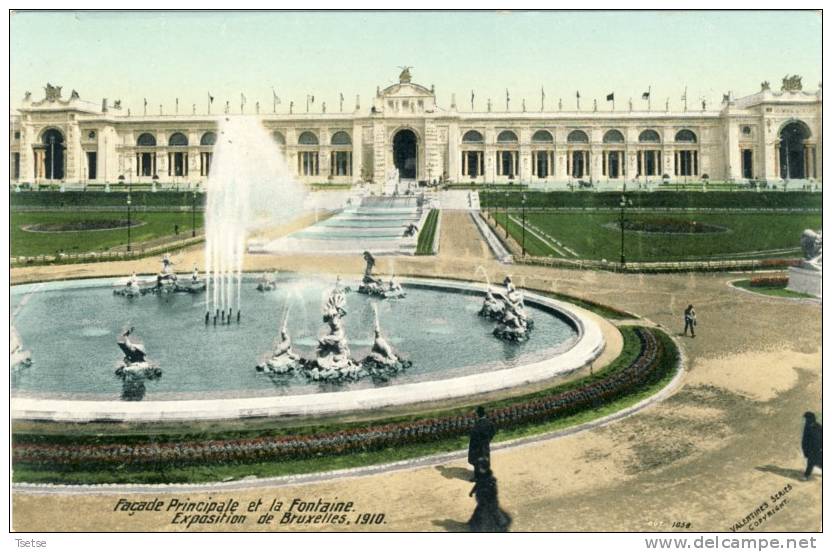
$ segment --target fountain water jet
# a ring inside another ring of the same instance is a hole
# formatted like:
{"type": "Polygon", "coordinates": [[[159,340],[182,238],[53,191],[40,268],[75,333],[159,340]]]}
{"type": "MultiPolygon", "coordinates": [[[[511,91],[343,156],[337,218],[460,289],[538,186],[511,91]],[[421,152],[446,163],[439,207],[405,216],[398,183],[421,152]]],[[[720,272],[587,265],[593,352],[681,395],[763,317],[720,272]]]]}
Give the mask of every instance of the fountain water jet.
{"type": "Polygon", "coordinates": [[[230,324],[233,310],[237,309],[239,319],[242,276],[247,235],[251,229],[289,220],[301,212],[305,191],[302,185],[293,178],[283,155],[279,147],[256,117],[223,117],[219,121],[219,130],[209,177],[206,184],[207,200],[205,215],[206,312],[223,313],[222,321],[227,319],[230,324]]]}

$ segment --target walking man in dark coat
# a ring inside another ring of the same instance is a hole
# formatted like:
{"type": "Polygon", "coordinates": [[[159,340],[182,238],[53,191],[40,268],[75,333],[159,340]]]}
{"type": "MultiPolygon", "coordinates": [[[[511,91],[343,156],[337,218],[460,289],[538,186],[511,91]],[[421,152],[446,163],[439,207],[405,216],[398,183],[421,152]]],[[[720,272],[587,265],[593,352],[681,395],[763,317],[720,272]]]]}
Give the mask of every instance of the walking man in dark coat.
{"type": "Polygon", "coordinates": [[[693,305],[691,304],[685,309],[684,314],[684,330],[683,335],[687,335],[689,329],[691,333],[691,337],[695,337],[696,315],[693,305]]]}
{"type": "Polygon", "coordinates": [[[496,429],[492,421],[487,418],[483,407],[479,406],[476,411],[477,415],[477,419],[470,433],[470,438],[468,456],[468,463],[476,468],[479,459],[484,458],[490,461],[490,443],[496,433],[496,429]]]}
{"type": "Polygon", "coordinates": [[[814,467],[822,468],[822,425],[817,422],[815,414],[807,411],[804,415],[805,423],[802,438],[802,451],[807,460],[807,466],[803,476],[804,481],[808,481],[813,471],[814,467]]]}

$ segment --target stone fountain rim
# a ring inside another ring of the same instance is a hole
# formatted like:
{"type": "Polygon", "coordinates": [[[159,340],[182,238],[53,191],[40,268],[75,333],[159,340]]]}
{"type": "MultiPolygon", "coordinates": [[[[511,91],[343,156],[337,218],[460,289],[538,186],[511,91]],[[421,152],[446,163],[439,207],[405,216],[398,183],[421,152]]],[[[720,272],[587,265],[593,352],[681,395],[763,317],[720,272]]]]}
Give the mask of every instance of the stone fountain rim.
{"type": "MultiPolygon", "coordinates": [[[[78,400],[11,397],[11,419],[16,420],[82,423],[97,422],[128,422],[213,421],[255,418],[306,418],[353,414],[383,408],[415,406],[422,403],[452,400],[506,390],[569,375],[588,365],[601,355],[606,345],[601,328],[575,305],[523,289],[526,302],[544,310],[553,311],[573,327],[577,334],[570,347],[553,357],[530,363],[485,373],[391,386],[327,393],[261,397],[130,402],[117,400],[78,400]]],[[[399,277],[400,284],[460,292],[473,292],[484,295],[488,284],[431,278],[399,277]]],[[[46,283],[12,286],[12,294],[24,292],[30,287],[65,289],[69,287],[95,287],[119,281],[121,278],[97,278],[81,280],[63,280],[46,283]]]]}

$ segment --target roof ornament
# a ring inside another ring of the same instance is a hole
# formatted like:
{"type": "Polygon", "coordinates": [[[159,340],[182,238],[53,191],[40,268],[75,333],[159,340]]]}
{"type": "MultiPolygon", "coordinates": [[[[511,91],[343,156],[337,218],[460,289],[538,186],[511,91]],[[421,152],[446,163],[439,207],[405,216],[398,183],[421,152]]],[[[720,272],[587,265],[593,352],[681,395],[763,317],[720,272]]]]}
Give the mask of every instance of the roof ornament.
{"type": "Polygon", "coordinates": [[[398,66],[402,70],[399,76],[399,82],[403,84],[406,83],[410,83],[412,78],[410,71],[414,66],[398,66]]]}
{"type": "Polygon", "coordinates": [[[787,75],[782,79],[782,84],[781,91],[786,91],[793,92],[802,90],[802,77],[798,75],[787,75]]]}
{"type": "Polygon", "coordinates": [[[45,99],[48,101],[58,101],[61,97],[61,86],[53,86],[48,82],[45,87],[45,99]]]}
{"type": "Polygon", "coordinates": [[[761,84],[761,91],[766,91],[770,90],[770,82],[768,81],[763,81],[761,84]]]}
{"type": "Polygon", "coordinates": [[[79,93],[75,90],[73,89],[71,93],[71,97],[70,98],[71,100],[80,99],[80,97],[79,93]]]}

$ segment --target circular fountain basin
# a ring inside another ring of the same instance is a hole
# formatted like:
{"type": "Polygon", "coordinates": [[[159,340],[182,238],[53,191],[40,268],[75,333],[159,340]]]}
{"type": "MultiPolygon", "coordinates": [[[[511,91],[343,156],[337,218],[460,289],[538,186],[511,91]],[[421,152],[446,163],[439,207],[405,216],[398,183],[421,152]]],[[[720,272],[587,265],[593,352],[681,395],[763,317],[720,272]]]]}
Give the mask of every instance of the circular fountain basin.
{"type": "MultiPolygon", "coordinates": [[[[318,337],[326,332],[321,321],[321,303],[333,284],[333,278],[282,274],[275,292],[256,292],[256,276],[247,277],[242,284],[241,324],[204,323],[205,295],[167,294],[128,298],[112,295],[114,279],[76,280],[12,286],[12,323],[32,356],[32,366],[11,374],[13,419],[84,422],[119,421],[205,420],[281,416],[321,416],[453,399],[512,388],[570,374],[598,358],[605,346],[600,327],[570,304],[526,292],[526,306],[535,325],[529,342],[508,344],[491,335],[496,322],[477,316],[486,290],[483,285],[428,279],[400,279],[408,295],[405,299],[382,300],[353,292],[347,294],[346,334],[354,359],[363,360],[373,343],[374,304],[384,336],[400,356],[413,362],[413,367],[382,384],[369,379],[343,384],[309,383],[302,375],[278,376],[256,372],[255,366],[269,356],[285,316],[296,354],[313,358],[318,337]],[[122,357],[114,340],[129,325],[145,346],[150,360],[160,366],[163,375],[158,380],[126,383],[113,374],[122,357]]],[[[357,290],[358,279],[342,283],[357,290]]]]}

